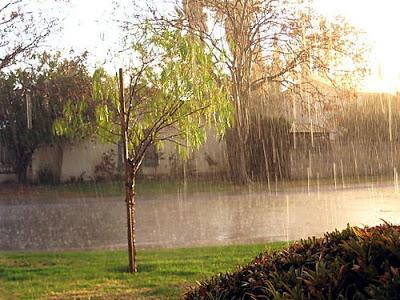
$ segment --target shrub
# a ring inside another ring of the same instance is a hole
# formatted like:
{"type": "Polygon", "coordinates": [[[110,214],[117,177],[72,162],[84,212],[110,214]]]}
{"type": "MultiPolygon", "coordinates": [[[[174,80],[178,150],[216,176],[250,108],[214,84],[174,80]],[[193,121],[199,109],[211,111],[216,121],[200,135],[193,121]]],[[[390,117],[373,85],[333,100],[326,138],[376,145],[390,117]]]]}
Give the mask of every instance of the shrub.
{"type": "Polygon", "coordinates": [[[115,152],[112,148],[102,154],[102,157],[100,163],[95,166],[94,173],[95,181],[98,182],[109,181],[113,180],[118,177],[118,175],[116,163],[114,159],[116,156],[115,152]]]}
{"type": "Polygon", "coordinates": [[[38,182],[39,184],[50,185],[55,185],[59,183],[59,179],[55,173],[48,167],[43,167],[38,170],[38,175],[37,173],[38,178],[38,182]]]}
{"type": "Polygon", "coordinates": [[[362,229],[349,227],[341,232],[337,231],[330,233],[319,239],[311,238],[294,243],[287,249],[280,252],[262,254],[249,264],[236,272],[217,276],[205,282],[185,295],[185,299],[400,299],[400,226],[385,224],[380,226],[362,229]]]}

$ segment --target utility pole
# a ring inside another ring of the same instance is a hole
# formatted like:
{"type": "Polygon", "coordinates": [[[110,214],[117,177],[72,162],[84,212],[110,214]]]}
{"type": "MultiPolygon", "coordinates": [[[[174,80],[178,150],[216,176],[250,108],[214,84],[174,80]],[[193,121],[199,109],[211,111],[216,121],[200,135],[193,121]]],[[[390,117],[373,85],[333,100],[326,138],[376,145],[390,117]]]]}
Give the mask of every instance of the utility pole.
{"type": "Polygon", "coordinates": [[[26,98],[26,107],[27,125],[27,129],[32,129],[32,99],[31,92],[30,90],[26,90],[25,94],[26,98]]]}

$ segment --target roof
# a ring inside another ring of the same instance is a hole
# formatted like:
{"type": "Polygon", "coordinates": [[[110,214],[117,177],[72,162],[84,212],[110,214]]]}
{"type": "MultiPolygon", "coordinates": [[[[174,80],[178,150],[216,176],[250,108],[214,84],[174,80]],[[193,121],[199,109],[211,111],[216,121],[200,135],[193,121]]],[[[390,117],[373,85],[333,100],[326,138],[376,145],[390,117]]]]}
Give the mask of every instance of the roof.
{"type": "Polygon", "coordinates": [[[319,125],[311,123],[297,123],[293,122],[291,126],[290,132],[293,133],[331,133],[335,132],[334,130],[329,128],[323,127],[319,125]]]}

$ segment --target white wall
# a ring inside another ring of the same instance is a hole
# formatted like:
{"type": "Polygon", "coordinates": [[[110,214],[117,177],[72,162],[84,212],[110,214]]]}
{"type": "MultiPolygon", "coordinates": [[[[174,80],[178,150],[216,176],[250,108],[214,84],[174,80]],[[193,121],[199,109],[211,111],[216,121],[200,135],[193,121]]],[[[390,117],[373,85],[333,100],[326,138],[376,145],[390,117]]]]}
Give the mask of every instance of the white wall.
{"type": "MultiPolygon", "coordinates": [[[[68,181],[72,178],[78,179],[81,175],[84,180],[91,180],[95,179],[95,167],[102,162],[102,154],[112,149],[115,155],[114,161],[117,165],[118,146],[111,144],[104,144],[95,139],[87,139],[81,142],[64,146],[61,167],[61,174],[60,178],[62,182],[68,181]]],[[[206,175],[226,173],[228,169],[228,161],[226,155],[226,142],[218,140],[215,133],[209,129],[206,143],[199,149],[190,154],[190,158],[186,163],[186,169],[188,176],[206,176],[206,175]]],[[[142,166],[142,174],[147,177],[179,177],[183,175],[183,170],[184,162],[178,155],[175,144],[166,142],[164,148],[159,151],[159,163],[156,167],[146,166],[142,166]]],[[[38,173],[40,169],[45,167],[56,172],[60,161],[60,154],[56,147],[45,147],[37,150],[34,154],[31,167],[29,173],[29,178],[34,181],[37,180],[38,173]]]]}
{"type": "Polygon", "coordinates": [[[54,173],[52,174],[56,174],[59,170],[59,164],[62,162],[59,160],[63,159],[60,156],[61,152],[55,147],[41,147],[36,150],[33,155],[31,165],[28,171],[28,179],[32,181],[37,181],[39,171],[44,168],[48,169],[54,173]]]}
{"type": "Polygon", "coordinates": [[[186,171],[188,176],[204,176],[208,175],[226,173],[228,169],[228,161],[226,151],[226,145],[225,141],[219,141],[214,131],[212,130],[208,130],[206,143],[200,147],[200,149],[194,151],[190,154],[189,159],[185,162],[178,155],[175,144],[166,142],[164,148],[159,151],[159,165],[155,167],[142,166],[142,173],[144,176],[155,177],[181,177],[183,174],[184,165],[185,163],[186,171]]]}
{"type": "Polygon", "coordinates": [[[12,182],[12,183],[16,183],[17,182],[17,178],[16,174],[0,174],[0,184],[4,184],[12,182]]]}
{"type": "MultiPolygon", "coordinates": [[[[90,180],[94,179],[94,171],[96,166],[101,162],[103,153],[113,149],[116,156],[118,152],[118,149],[116,145],[110,144],[104,144],[100,142],[93,139],[88,139],[76,144],[64,147],[63,161],[61,171],[61,181],[64,182],[69,180],[73,177],[77,178],[82,176],[84,180],[90,180]]],[[[114,162],[117,162],[116,158],[114,162]]]]}

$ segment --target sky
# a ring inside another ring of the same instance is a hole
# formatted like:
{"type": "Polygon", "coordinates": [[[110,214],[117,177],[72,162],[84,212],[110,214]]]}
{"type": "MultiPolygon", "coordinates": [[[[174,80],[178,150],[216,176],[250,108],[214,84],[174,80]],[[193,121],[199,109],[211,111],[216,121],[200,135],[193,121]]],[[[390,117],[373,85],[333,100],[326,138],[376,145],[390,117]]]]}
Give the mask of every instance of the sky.
{"type": "Polygon", "coordinates": [[[400,27],[400,0],[317,0],[316,7],[325,15],[331,17],[339,14],[344,16],[353,24],[365,32],[365,37],[371,46],[371,51],[369,59],[372,74],[366,80],[363,85],[365,90],[393,92],[400,91],[400,37],[399,33],[400,27]]]}
{"type": "MultiPolygon", "coordinates": [[[[362,85],[362,89],[368,91],[376,91],[393,92],[400,89],[400,37],[398,33],[400,26],[400,0],[314,0],[316,9],[328,17],[339,15],[346,17],[349,21],[365,33],[365,37],[371,46],[369,58],[371,73],[362,85]]],[[[61,33],[54,37],[60,49],[65,50],[72,48],[78,53],[90,49],[90,57],[89,61],[92,65],[105,63],[109,71],[116,71],[119,66],[124,64],[126,59],[123,55],[117,55],[113,60],[108,50],[111,49],[111,53],[117,53],[121,48],[120,43],[121,35],[117,25],[112,20],[123,19],[129,14],[126,9],[133,7],[128,5],[123,9],[114,10],[115,3],[122,4],[129,3],[129,0],[71,0],[67,8],[61,12],[65,18],[62,24],[63,29],[61,33]]],[[[156,0],[162,6],[164,1],[156,0]]],[[[143,5],[147,0],[142,0],[143,5]]]]}

